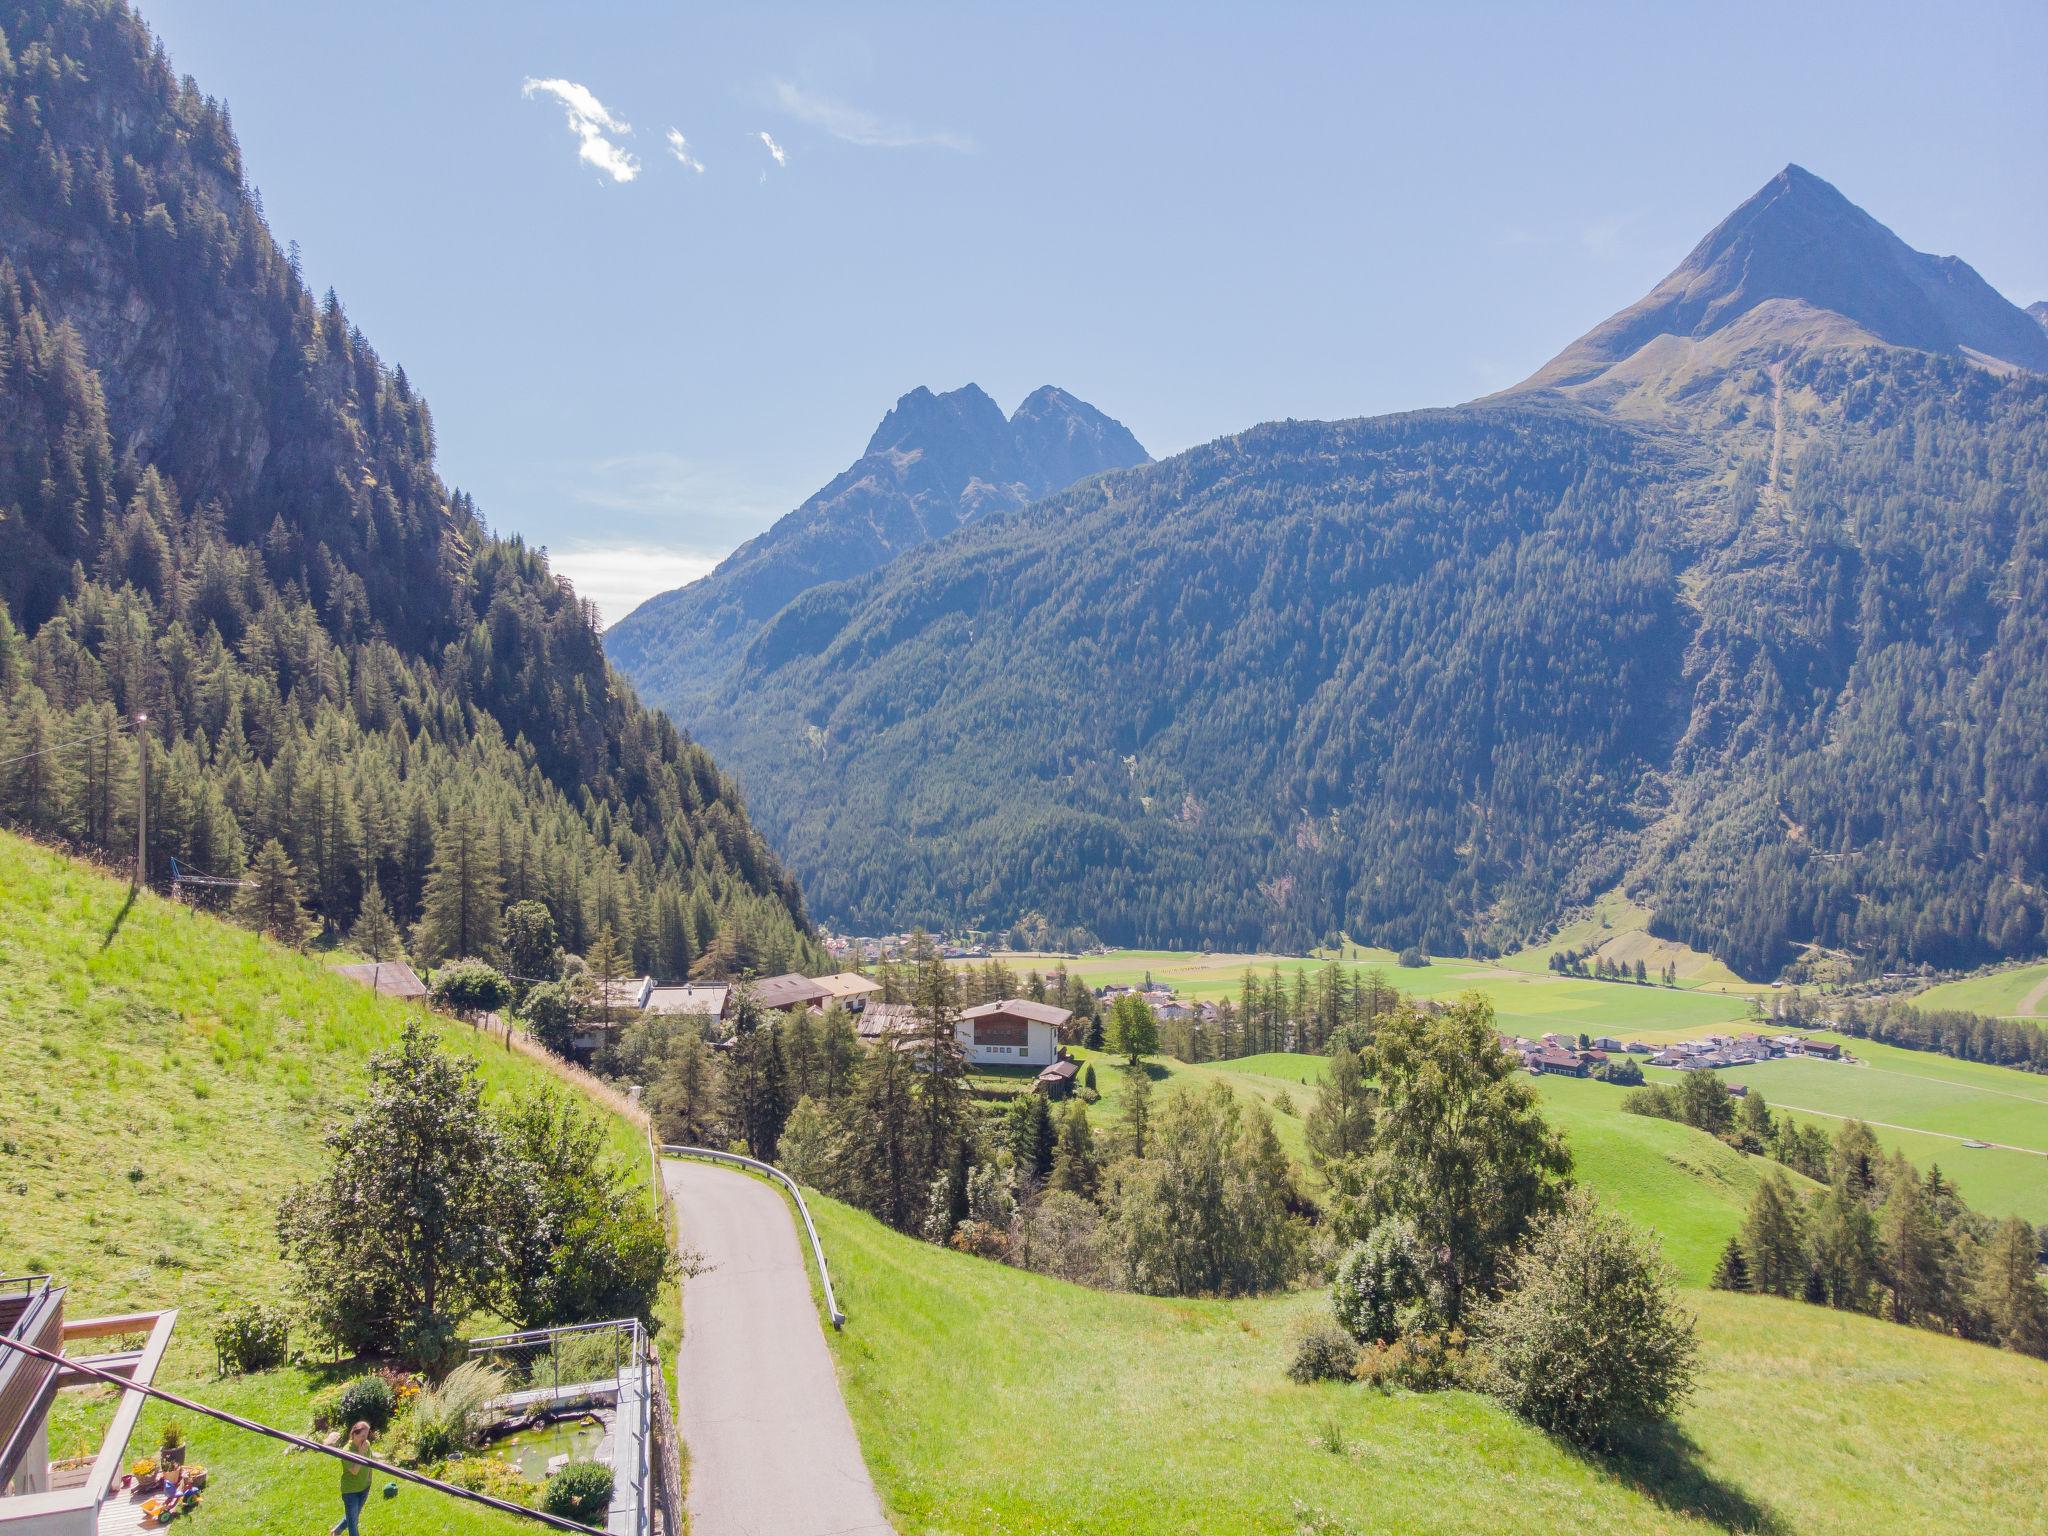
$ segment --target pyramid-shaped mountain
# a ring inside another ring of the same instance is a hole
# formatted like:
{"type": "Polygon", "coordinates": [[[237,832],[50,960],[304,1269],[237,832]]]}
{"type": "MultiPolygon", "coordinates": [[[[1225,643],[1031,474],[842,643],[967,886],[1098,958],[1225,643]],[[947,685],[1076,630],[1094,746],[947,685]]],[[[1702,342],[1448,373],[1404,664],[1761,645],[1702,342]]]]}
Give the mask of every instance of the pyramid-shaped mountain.
{"type": "Polygon", "coordinates": [[[1143,447],[1122,424],[1064,390],[1048,385],[1030,394],[1008,419],[986,392],[972,383],[941,395],[921,386],[898,399],[854,464],[699,581],[649,600],[606,633],[607,653],[646,697],[689,725],[694,706],[721,684],[760,627],[790,601],[819,584],[859,575],[972,521],[1029,504],[1097,473],[1151,462],[1143,447]]]}
{"type": "Polygon", "coordinates": [[[1656,289],[1579,339],[1518,388],[1561,389],[1597,400],[1618,397],[1639,386],[1731,366],[1747,355],[1778,357],[1812,346],[1876,344],[1965,357],[1989,366],[2048,373],[2048,330],[2000,295],[1965,261],[1919,253],[1828,183],[1797,165],[1789,165],[1712,230],[1656,289]]]}
{"type": "Polygon", "coordinates": [[[1568,351],[1528,389],[1459,407],[1354,421],[1270,423],[966,527],[867,576],[813,588],[777,613],[691,728],[738,771],[750,804],[826,919],[864,933],[924,923],[1145,946],[1297,950],[1335,936],[1475,955],[1545,939],[1563,915],[1618,884],[1653,913],[1656,934],[1714,952],[1745,975],[1774,975],[1810,945],[1892,969],[2042,952],[2048,906],[2048,694],[2048,558],[2038,509],[2048,505],[2048,334],[1958,262],[1921,257],[1815,177],[1789,169],[1718,227],[1667,282],[1568,351]]]}

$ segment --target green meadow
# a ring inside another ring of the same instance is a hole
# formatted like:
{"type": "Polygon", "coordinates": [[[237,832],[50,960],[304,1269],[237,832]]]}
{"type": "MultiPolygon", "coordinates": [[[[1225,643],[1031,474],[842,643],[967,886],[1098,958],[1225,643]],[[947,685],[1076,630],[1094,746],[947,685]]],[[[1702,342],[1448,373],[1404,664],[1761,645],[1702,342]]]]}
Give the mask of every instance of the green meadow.
{"type": "Polygon", "coordinates": [[[1347,1384],[1295,1385],[1284,1376],[1292,1329],[1327,1305],[1319,1292],[1232,1302],[1155,1299],[1087,1290],[905,1238],[843,1204],[812,1200],[848,1326],[828,1335],[862,1446],[898,1531],[950,1536],[1300,1536],[1412,1536],[1465,1531],[1593,1536],[1753,1531],[1865,1536],[1870,1532],[1954,1531],[1993,1536],[2036,1532],[2048,1493],[2048,1458],[2035,1427],[2048,1415],[2048,1364],[1866,1318],[1772,1299],[1691,1290],[1703,1365],[1678,1437],[1630,1458],[1580,1455],[1469,1392],[1414,1395],[1347,1384]]]}
{"type": "Polygon", "coordinates": [[[1913,1001],[1931,1009],[1955,1009],[1997,1017],[2048,1019],[2048,961],[2006,968],[1936,985],[1916,995],[1913,1001]]]}
{"type": "MultiPolygon", "coordinates": [[[[369,1053],[394,1043],[409,1011],[241,929],[149,895],[129,903],[126,884],[13,837],[0,834],[0,1033],[8,1042],[11,1069],[0,1075],[0,1274],[47,1272],[71,1287],[66,1313],[81,1316],[178,1307],[180,1315],[158,1384],[209,1403],[304,1433],[310,1392],[334,1378],[312,1340],[293,1339],[316,1363],[232,1380],[214,1380],[213,1324],[226,1307],[245,1300],[286,1300],[273,1227],[278,1197],[323,1164],[322,1133],[364,1089],[369,1053]]],[[[335,1464],[217,1424],[185,1419],[190,1455],[214,1474],[202,1509],[178,1523],[198,1536],[313,1529],[339,1513],[335,1464]]],[[[451,1536],[528,1530],[526,1523],[409,1487],[394,1506],[372,1505],[369,1526],[451,1536]]],[[[494,1101],[560,1086],[543,1066],[462,1025],[428,1016],[443,1045],[474,1060],[494,1101]]],[[[57,1455],[101,1422],[108,1404],[70,1393],[52,1431],[57,1455]]],[[[617,1154],[646,1168],[646,1142],[626,1120],[604,1116],[617,1154]]],[[[137,1456],[152,1448],[164,1412],[152,1406],[132,1442],[137,1456]]]]}

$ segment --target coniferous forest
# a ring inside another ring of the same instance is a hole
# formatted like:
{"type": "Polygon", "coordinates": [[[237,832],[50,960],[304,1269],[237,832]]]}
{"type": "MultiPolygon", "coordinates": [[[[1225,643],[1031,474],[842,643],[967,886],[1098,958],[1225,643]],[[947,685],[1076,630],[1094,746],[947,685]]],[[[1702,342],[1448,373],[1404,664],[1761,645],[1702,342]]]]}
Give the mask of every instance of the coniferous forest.
{"type": "Polygon", "coordinates": [[[798,895],[710,756],[636,699],[605,662],[592,613],[532,548],[492,535],[471,502],[436,476],[432,416],[401,370],[385,366],[332,293],[316,298],[266,227],[225,107],[174,75],[160,47],[123,5],[0,4],[0,815],[37,834],[124,859],[134,846],[138,736],[150,750],[149,848],[152,873],[235,878],[274,842],[266,873],[289,884],[318,926],[345,931],[373,910],[414,925],[436,878],[486,900],[480,936],[431,924],[413,934],[422,959],[489,945],[503,904],[540,900],[571,950],[608,928],[639,968],[681,975],[706,959],[773,970],[821,962],[798,895]]]}

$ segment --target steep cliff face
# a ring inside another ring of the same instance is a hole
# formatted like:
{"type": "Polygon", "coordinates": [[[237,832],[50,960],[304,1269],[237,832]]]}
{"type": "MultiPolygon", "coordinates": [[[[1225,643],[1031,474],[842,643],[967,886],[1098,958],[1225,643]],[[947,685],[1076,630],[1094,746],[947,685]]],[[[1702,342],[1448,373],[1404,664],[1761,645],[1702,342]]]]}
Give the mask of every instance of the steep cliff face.
{"type": "Polygon", "coordinates": [[[987,393],[972,384],[938,395],[923,386],[904,395],[878,425],[859,461],[697,583],[653,598],[607,632],[607,652],[648,698],[688,724],[737,663],[763,624],[800,595],[822,584],[864,574],[967,523],[1021,507],[1098,473],[1150,462],[1141,445],[1121,424],[1065,391],[1048,385],[1032,393],[1007,420],[987,393]]]}

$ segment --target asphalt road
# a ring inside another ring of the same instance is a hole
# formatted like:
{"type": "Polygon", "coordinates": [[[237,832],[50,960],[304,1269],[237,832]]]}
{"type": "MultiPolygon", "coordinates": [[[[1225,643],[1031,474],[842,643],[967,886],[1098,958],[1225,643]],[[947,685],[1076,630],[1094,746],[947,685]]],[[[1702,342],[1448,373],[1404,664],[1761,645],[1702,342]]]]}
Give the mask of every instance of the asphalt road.
{"type": "Polygon", "coordinates": [[[673,1158],[662,1163],[669,1193],[676,1204],[682,1246],[700,1252],[710,1267],[684,1285],[685,1329],[678,1357],[679,1429],[689,1453],[687,1504],[693,1536],[893,1536],[858,1447],[821,1329],[794,1217],[777,1188],[741,1171],[673,1158]]]}

